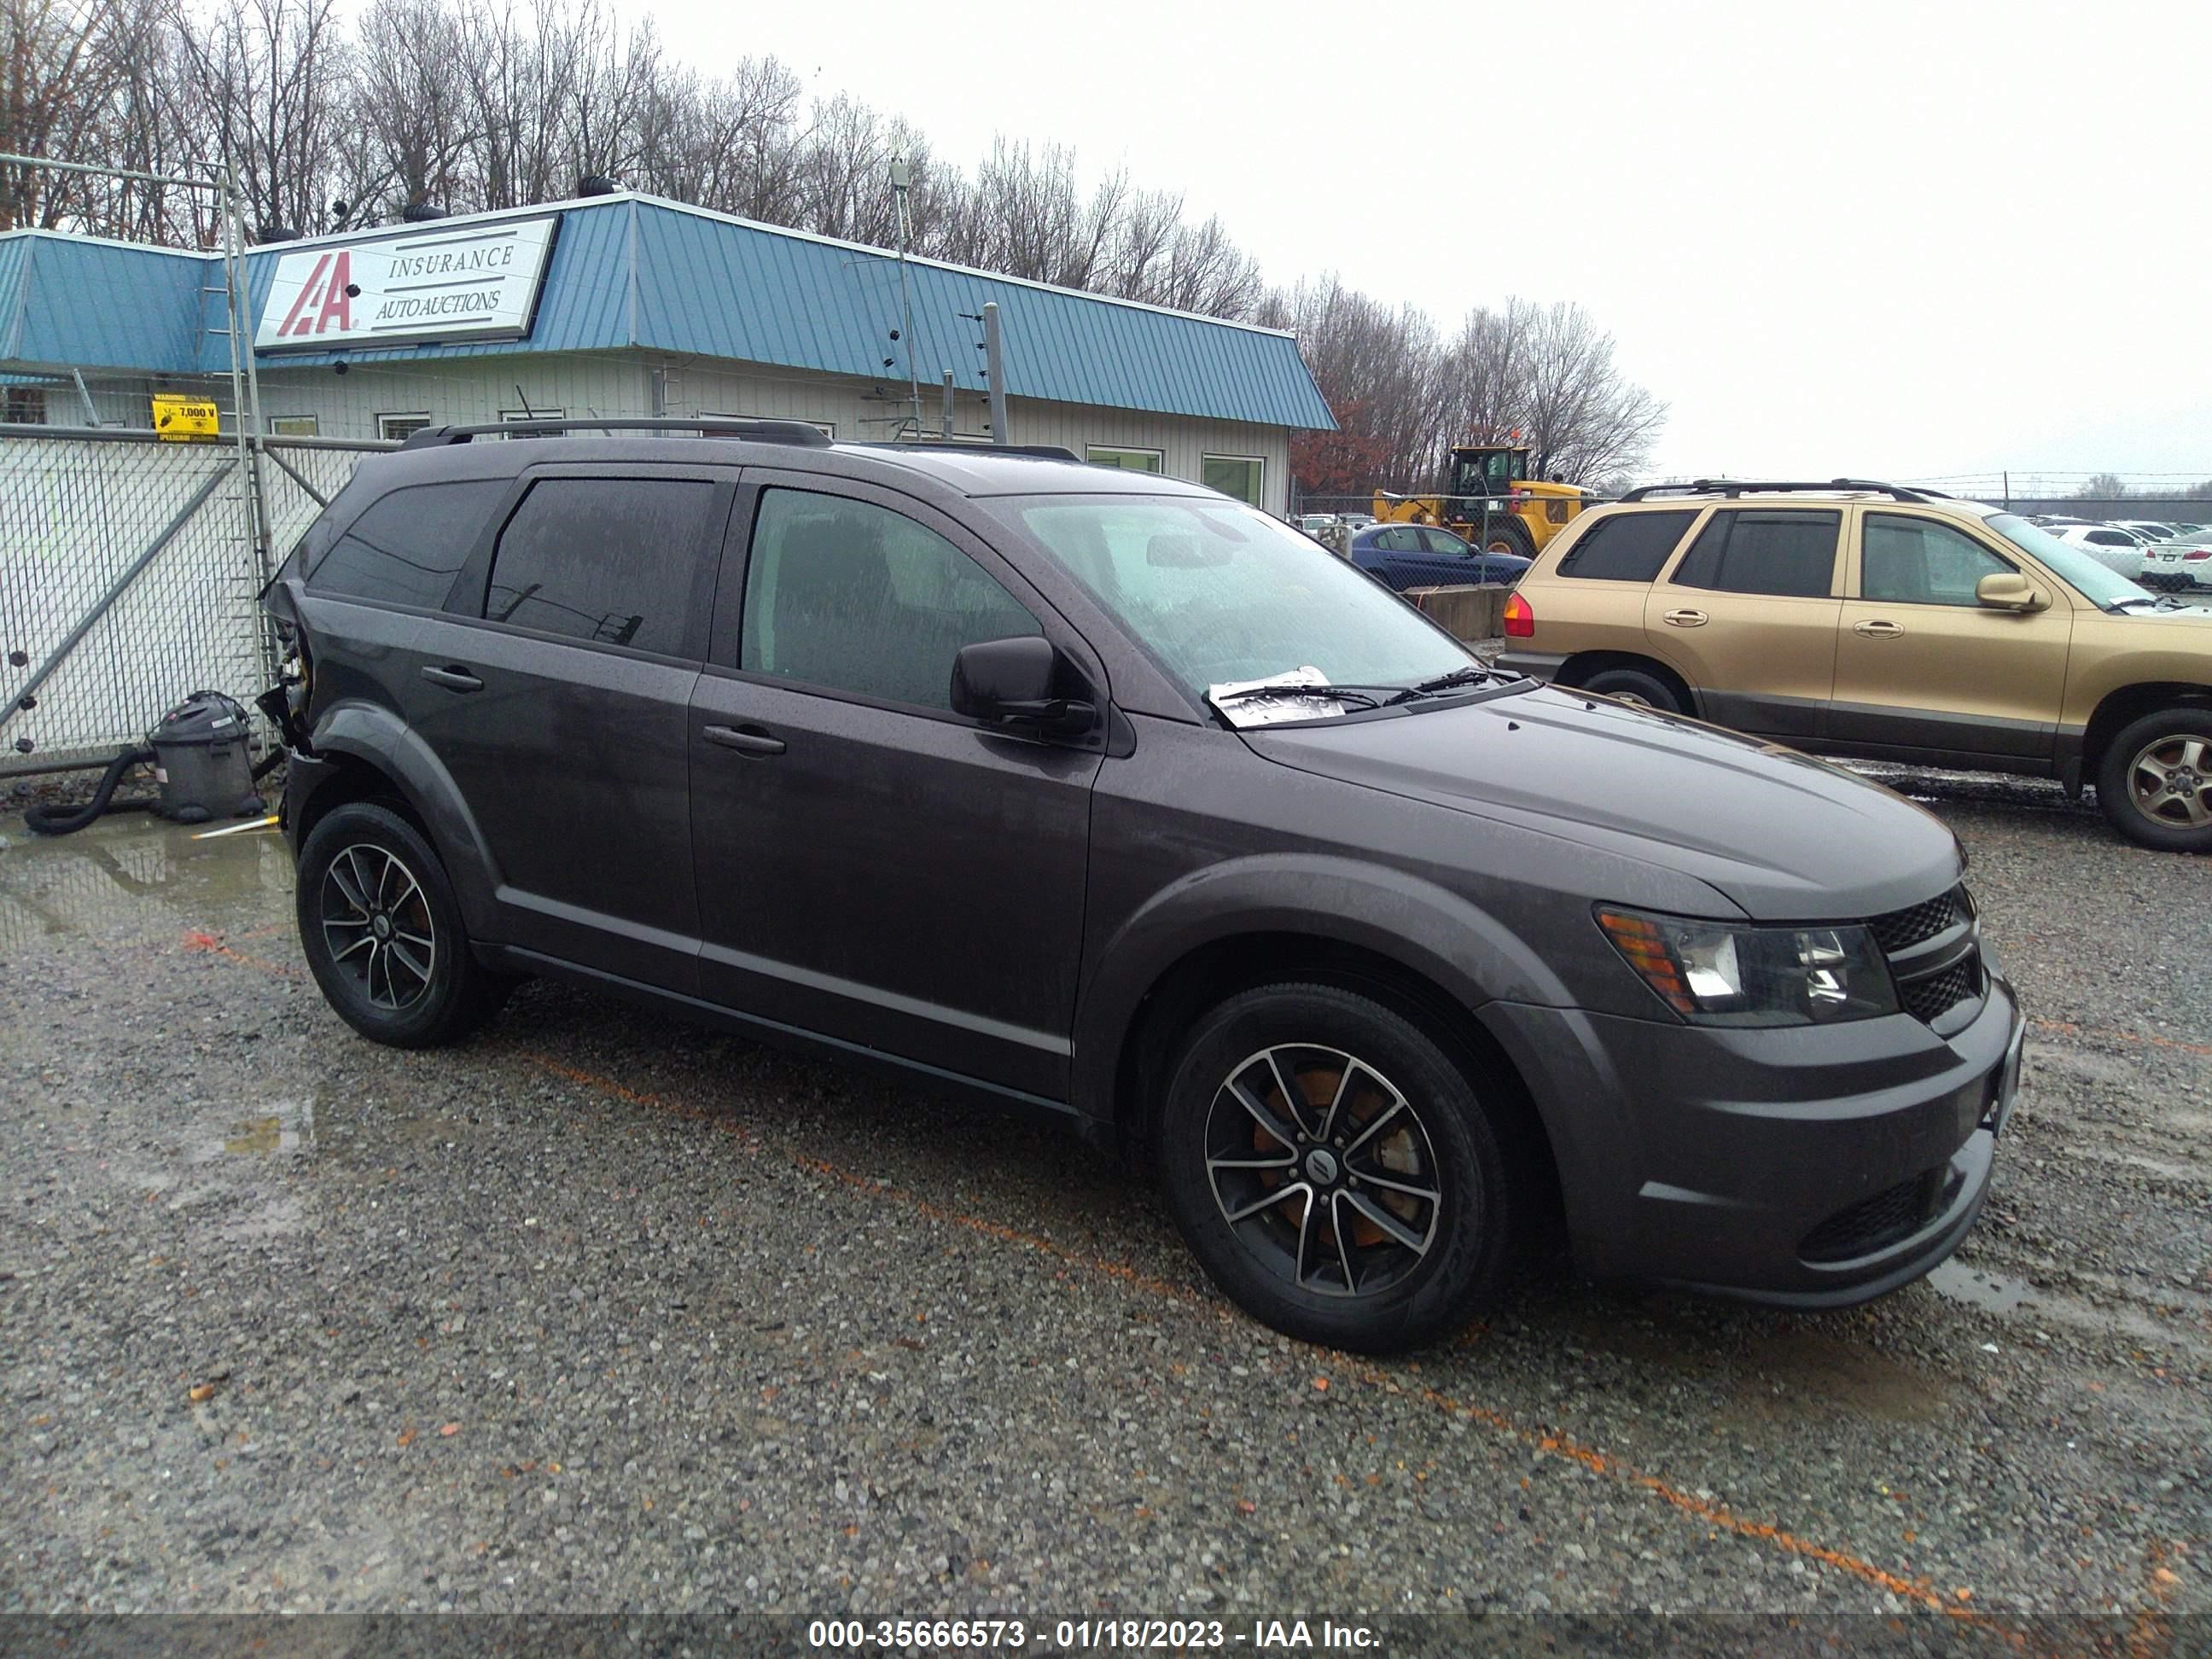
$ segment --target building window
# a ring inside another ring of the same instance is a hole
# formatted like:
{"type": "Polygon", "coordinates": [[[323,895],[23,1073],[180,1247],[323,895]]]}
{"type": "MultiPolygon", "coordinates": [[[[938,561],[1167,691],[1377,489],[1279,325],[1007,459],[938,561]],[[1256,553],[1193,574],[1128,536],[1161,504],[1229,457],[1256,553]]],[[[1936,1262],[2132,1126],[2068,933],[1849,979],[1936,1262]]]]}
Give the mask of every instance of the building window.
{"type": "Polygon", "coordinates": [[[564,408],[546,407],[528,409],[501,409],[498,418],[503,422],[563,419],[566,412],[564,408]]]}
{"type": "Polygon", "coordinates": [[[1257,507],[1261,506],[1265,466],[1262,458],[1206,454],[1202,459],[1201,483],[1257,507]]]}
{"type": "Polygon", "coordinates": [[[815,421],[796,416],[764,415],[702,409],[695,410],[695,418],[725,420],[770,420],[781,421],[798,420],[800,423],[812,426],[826,438],[834,441],[837,435],[835,422],[815,421]]]}
{"type": "Polygon", "coordinates": [[[428,413],[379,413],[376,417],[380,438],[388,441],[402,441],[432,424],[428,413]]]}
{"type": "Polygon", "coordinates": [[[298,437],[313,437],[319,435],[319,416],[313,414],[268,416],[267,423],[269,434],[273,436],[298,437]]]}
{"type": "Polygon", "coordinates": [[[4,404],[4,418],[9,424],[46,424],[47,419],[46,393],[42,387],[16,385],[6,387],[4,404]]]}
{"type": "Polygon", "coordinates": [[[1164,453],[1160,450],[1114,447],[1093,445],[1086,449],[1086,459],[1091,464],[1155,474],[1164,472],[1164,453]]]}

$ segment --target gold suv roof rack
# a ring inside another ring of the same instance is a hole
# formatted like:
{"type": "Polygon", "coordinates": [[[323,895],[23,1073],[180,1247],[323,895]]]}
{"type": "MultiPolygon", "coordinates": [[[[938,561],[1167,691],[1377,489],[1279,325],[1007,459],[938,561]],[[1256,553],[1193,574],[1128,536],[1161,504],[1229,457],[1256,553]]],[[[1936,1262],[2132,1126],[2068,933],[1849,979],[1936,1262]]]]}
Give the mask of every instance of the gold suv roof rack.
{"type": "Polygon", "coordinates": [[[1952,499],[1942,492],[1869,480],[1840,477],[1826,481],[1786,481],[1701,479],[1685,483],[1653,484],[1631,489],[1617,499],[1624,502],[1639,501],[1666,495],[1717,495],[1735,500],[1747,494],[1850,491],[1880,494],[1904,502],[1952,499]]]}

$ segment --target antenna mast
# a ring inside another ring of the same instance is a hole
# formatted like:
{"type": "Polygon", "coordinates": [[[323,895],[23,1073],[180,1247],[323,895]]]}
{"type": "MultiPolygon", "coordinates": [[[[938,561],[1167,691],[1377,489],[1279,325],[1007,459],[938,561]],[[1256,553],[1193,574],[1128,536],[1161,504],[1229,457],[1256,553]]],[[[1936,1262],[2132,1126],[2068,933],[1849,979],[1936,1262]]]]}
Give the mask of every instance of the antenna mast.
{"type": "Polygon", "coordinates": [[[890,168],[890,179],[894,193],[899,227],[898,259],[902,307],[902,343],[908,361],[913,435],[918,440],[922,434],[922,420],[907,272],[907,254],[910,232],[908,191],[911,182],[911,167],[902,155],[893,155],[890,168]]]}

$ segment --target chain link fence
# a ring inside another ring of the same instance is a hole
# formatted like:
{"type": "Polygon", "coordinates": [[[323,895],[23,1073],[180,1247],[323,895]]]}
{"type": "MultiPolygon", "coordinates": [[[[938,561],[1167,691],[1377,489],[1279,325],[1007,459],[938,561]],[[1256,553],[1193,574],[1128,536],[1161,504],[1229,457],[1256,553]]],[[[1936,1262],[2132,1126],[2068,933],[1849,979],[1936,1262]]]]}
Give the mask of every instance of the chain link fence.
{"type": "MultiPolygon", "coordinates": [[[[270,678],[268,637],[257,599],[268,574],[254,538],[250,483],[234,444],[161,442],[150,432],[103,428],[0,427],[0,776],[104,760],[116,749],[138,742],[164,712],[196,690],[220,690],[248,704],[270,678]]],[[[305,441],[270,441],[261,458],[270,545],[279,559],[349,477],[362,453],[392,445],[305,441]]]]}

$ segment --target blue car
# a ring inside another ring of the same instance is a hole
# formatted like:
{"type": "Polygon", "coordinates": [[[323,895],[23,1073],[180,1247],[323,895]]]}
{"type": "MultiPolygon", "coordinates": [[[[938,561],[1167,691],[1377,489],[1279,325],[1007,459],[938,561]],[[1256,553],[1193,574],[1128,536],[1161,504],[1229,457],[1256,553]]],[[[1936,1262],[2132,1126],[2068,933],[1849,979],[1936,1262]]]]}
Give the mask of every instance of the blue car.
{"type": "Polygon", "coordinates": [[[1479,551],[1456,534],[1440,527],[1401,524],[1382,524],[1364,527],[1350,537],[1345,552],[1351,562],[1398,591],[1435,586],[1516,582],[1533,561],[1514,555],[1479,551]]]}

